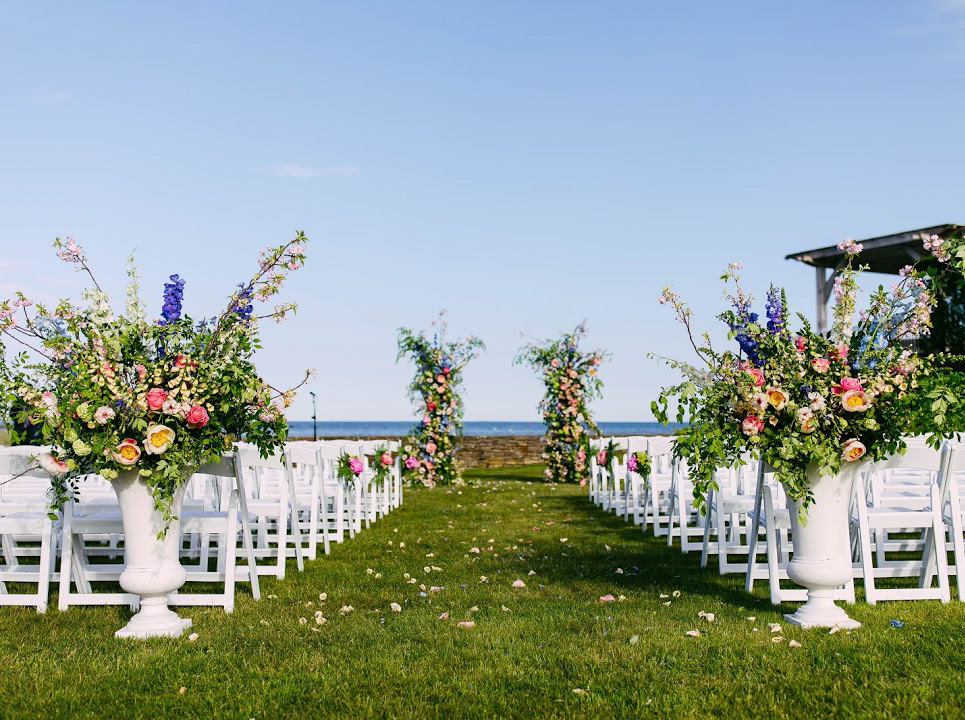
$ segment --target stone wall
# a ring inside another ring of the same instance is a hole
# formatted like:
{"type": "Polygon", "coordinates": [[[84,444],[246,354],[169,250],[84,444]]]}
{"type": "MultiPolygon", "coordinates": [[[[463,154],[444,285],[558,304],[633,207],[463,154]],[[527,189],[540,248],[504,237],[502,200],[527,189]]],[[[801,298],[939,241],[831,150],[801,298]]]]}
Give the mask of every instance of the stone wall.
{"type": "MultiPolygon", "coordinates": [[[[459,442],[458,459],[464,468],[493,468],[540,463],[543,446],[542,438],[538,436],[464,436],[459,442]]],[[[311,438],[298,437],[291,440],[310,440],[311,438]]],[[[362,437],[356,439],[390,439],[384,438],[362,437]]]]}
{"type": "Polygon", "coordinates": [[[540,436],[463,436],[457,456],[464,468],[493,468],[542,463],[543,442],[540,436]]]}

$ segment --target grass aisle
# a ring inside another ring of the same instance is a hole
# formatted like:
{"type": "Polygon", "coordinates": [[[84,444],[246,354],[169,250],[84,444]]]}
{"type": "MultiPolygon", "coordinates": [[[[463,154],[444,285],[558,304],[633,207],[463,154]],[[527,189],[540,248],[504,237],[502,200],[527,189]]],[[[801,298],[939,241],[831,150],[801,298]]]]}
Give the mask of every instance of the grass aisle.
{"type": "Polygon", "coordinates": [[[265,579],[260,604],[243,594],[232,616],[213,609],[181,609],[195,624],[198,640],[119,642],[111,636],[129,614],[120,608],[76,608],[43,616],[19,607],[0,609],[2,717],[439,717],[865,717],[960,716],[965,698],[965,604],[932,602],[852,607],[851,614],[865,625],[852,633],[805,632],[788,626],[762,593],[745,595],[741,578],[699,569],[699,555],[685,556],[590,505],[582,488],[544,485],[535,468],[470,473],[481,484],[459,490],[408,491],[405,506],[298,574],[291,561],[287,580],[265,579]],[[771,622],[781,623],[783,642],[772,643],[771,622]],[[623,600],[601,605],[599,598],[607,593],[623,600]],[[711,624],[697,615],[702,611],[717,616],[711,624]],[[905,622],[901,629],[891,629],[892,618],[905,622]],[[319,609],[328,622],[315,624],[319,609]]]}

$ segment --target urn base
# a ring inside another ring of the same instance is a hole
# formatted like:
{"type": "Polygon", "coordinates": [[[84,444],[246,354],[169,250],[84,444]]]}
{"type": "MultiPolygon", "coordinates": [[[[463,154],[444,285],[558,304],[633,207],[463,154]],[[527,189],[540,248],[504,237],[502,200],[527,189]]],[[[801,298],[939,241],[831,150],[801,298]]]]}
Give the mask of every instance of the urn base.
{"type": "Polygon", "coordinates": [[[860,623],[850,618],[844,610],[834,603],[834,590],[821,590],[809,589],[807,602],[792,614],[785,614],[785,619],[788,623],[805,629],[812,628],[827,628],[838,627],[844,629],[855,629],[861,627],[860,623]]]}
{"type": "Polygon", "coordinates": [[[167,637],[176,638],[181,636],[185,630],[192,626],[192,620],[181,617],[167,607],[167,596],[160,598],[142,599],[141,610],[132,617],[129,623],[123,628],[115,632],[115,638],[132,638],[141,639],[153,637],[167,637]]]}

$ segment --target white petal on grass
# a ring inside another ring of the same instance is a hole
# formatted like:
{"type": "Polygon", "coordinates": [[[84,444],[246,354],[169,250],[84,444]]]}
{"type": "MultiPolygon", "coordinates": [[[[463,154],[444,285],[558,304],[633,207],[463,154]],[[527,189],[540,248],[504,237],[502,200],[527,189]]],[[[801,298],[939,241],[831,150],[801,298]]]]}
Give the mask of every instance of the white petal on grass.
{"type": "Polygon", "coordinates": [[[698,630],[691,630],[686,632],[686,635],[692,637],[699,637],[700,635],[700,631],[698,630]]]}

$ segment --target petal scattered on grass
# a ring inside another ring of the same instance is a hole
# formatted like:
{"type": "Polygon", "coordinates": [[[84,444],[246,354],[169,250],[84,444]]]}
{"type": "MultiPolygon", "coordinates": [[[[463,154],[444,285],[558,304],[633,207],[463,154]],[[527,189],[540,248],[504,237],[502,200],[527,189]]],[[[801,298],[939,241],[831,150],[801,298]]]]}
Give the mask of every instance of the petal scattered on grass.
{"type": "Polygon", "coordinates": [[[316,615],[315,620],[316,624],[321,626],[322,625],[326,624],[328,622],[326,618],[321,615],[316,615]]]}
{"type": "Polygon", "coordinates": [[[585,690],[581,688],[575,688],[572,690],[573,694],[580,696],[584,696],[587,694],[585,690]]]}
{"type": "Polygon", "coordinates": [[[189,641],[193,642],[197,640],[199,636],[197,633],[191,633],[188,638],[189,641]]]}
{"type": "Polygon", "coordinates": [[[792,639],[789,643],[789,647],[792,648],[800,648],[802,645],[798,642],[792,639]]]}
{"type": "Polygon", "coordinates": [[[670,597],[669,595],[662,593],[659,595],[660,599],[666,599],[670,597]]]}
{"type": "Polygon", "coordinates": [[[510,609],[504,605],[502,605],[500,609],[504,612],[510,612],[510,609]]]}
{"type": "Polygon", "coordinates": [[[457,627],[462,628],[466,628],[466,629],[475,627],[475,621],[460,621],[457,625],[457,627]]]}
{"type": "Polygon", "coordinates": [[[781,625],[778,623],[769,623],[768,627],[771,633],[777,633],[781,632],[781,625]]]}
{"type": "Polygon", "coordinates": [[[515,588],[524,588],[526,587],[525,583],[522,580],[518,579],[512,583],[512,587],[515,588]]]}
{"type": "Polygon", "coordinates": [[[536,572],[532,570],[531,569],[527,575],[531,577],[536,575],[536,572]]]}
{"type": "Polygon", "coordinates": [[[686,635],[692,637],[699,637],[701,633],[700,632],[699,630],[691,630],[686,632],[686,635]]]}
{"type": "Polygon", "coordinates": [[[627,597],[623,595],[619,595],[617,599],[619,602],[623,602],[627,600],[627,597]]]}
{"type": "Polygon", "coordinates": [[[639,641],[639,635],[633,635],[628,641],[630,645],[636,645],[639,641]]]}
{"type": "Polygon", "coordinates": [[[345,605],[347,606],[342,606],[339,611],[341,615],[345,615],[350,613],[354,611],[354,607],[350,605],[345,605]]]}
{"type": "Polygon", "coordinates": [[[670,602],[669,600],[661,604],[665,605],[663,606],[670,606],[671,604],[671,600],[670,602]]]}
{"type": "Polygon", "coordinates": [[[564,543],[568,542],[568,538],[567,538],[563,537],[565,538],[560,538],[560,542],[563,543],[564,543]]]}
{"type": "Polygon", "coordinates": [[[400,613],[402,609],[400,604],[394,602],[390,604],[390,608],[392,612],[400,613]]]}
{"type": "Polygon", "coordinates": [[[615,597],[611,594],[607,594],[599,598],[599,603],[610,603],[615,602],[615,597]]]}
{"type": "Polygon", "coordinates": [[[835,626],[829,630],[829,634],[833,635],[834,634],[840,631],[841,627],[835,626]]]}
{"type": "Polygon", "coordinates": [[[752,622],[756,621],[756,616],[751,616],[746,618],[748,621],[752,622]]]}
{"type": "Polygon", "coordinates": [[[480,554],[481,552],[479,548],[477,547],[472,547],[469,552],[475,554],[480,554]]]}
{"type": "Polygon", "coordinates": [[[307,618],[303,617],[299,617],[298,622],[301,625],[305,625],[307,622],[307,618]]]}
{"type": "Polygon", "coordinates": [[[778,644],[784,641],[785,639],[783,636],[777,635],[771,638],[772,643],[778,644]]]}
{"type": "Polygon", "coordinates": [[[681,592],[678,590],[676,590],[672,592],[672,596],[675,598],[677,598],[681,596],[681,592]]]}
{"type": "Polygon", "coordinates": [[[448,620],[449,618],[449,614],[448,612],[444,612],[439,616],[438,620],[448,620]]]}

